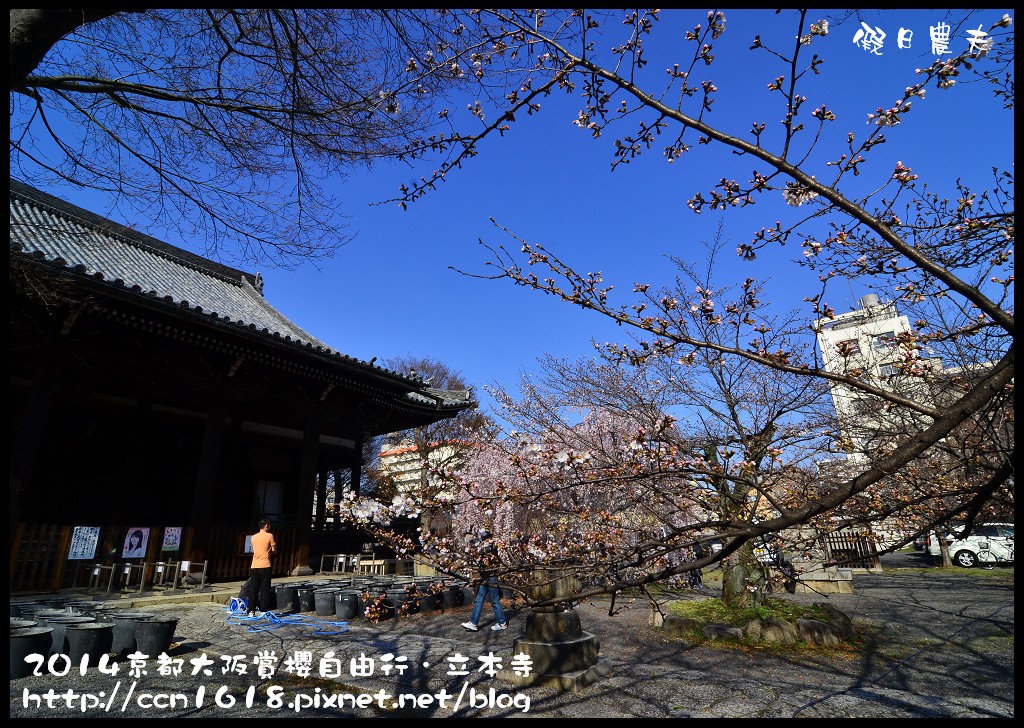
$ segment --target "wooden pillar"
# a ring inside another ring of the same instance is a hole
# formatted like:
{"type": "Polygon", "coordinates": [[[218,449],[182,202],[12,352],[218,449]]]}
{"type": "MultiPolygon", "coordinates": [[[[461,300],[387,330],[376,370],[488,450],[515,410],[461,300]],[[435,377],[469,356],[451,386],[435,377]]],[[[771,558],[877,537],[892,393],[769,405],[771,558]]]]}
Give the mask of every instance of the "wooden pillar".
{"type": "MultiPolygon", "coordinates": [[[[125,483],[136,483],[145,482],[147,465],[144,455],[150,437],[152,419],[153,415],[152,404],[145,396],[139,398],[137,406],[132,414],[133,420],[130,431],[126,439],[126,447],[122,458],[121,469],[121,481],[125,483]]],[[[118,504],[118,522],[124,523],[130,519],[130,513],[125,513],[125,504],[118,504]]],[[[137,503],[129,503],[129,507],[134,509],[137,503]]]]}
{"type": "MultiPolygon", "coordinates": [[[[354,496],[358,498],[360,494],[360,488],[362,465],[362,455],[365,438],[361,437],[355,439],[354,454],[354,462],[351,471],[351,485],[354,496]]],[[[336,499],[340,498],[340,495],[336,493],[336,499]]]]}
{"type": "Polygon", "coordinates": [[[18,430],[10,460],[10,487],[9,491],[10,505],[10,526],[9,531],[10,553],[14,554],[17,549],[17,527],[20,522],[20,506],[19,499],[21,490],[31,486],[34,466],[45,432],[54,397],[59,383],[61,356],[52,351],[46,357],[34,381],[23,419],[18,430]]]}
{"type": "Polygon", "coordinates": [[[310,564],[311,557],[310,553],[314,496],[317,482],[320,430],[320,412],[314,410],[308,419],[304,433],[299,488],[298,509],[296,520],[296,561],[292,573],[297,575],[313,573],[310,564]]]}
{"type": "Polygon", "coordinates": [[[193,496],[190,524],[192,529],[188,552],[181,551],[181,557],[193,561],[202,561],[208,558],[207,553],[212,506],[218,482],[219,471],[225,430],[226,408],[222,398],[215,397],[208,412],[200,459],[193,496]]]}

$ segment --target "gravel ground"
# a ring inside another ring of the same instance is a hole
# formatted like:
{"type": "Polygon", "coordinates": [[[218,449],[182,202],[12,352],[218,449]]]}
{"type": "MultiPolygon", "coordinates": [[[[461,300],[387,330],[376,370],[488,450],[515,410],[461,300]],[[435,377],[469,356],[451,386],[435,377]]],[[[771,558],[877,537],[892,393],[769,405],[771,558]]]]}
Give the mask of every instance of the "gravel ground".
{"type": "Polygon", "coordinates": [[[509,670],[514,639],[522,634],[526,610],[511,606],[508,631],[489,631],[490,607],[486,606],[480,632],[470,633],[459,626],[468,617],[468,606],[371,625],[362,620],[348,621],[346,631],[319,636],[309,623],[237,620],[219,603],[145,604],[145,610],[180,619],[169,656],[183,660],[181,675],[161,674],[154,659],[145,664],[146,674],[131,675],[128,661],[119,662],[117,675],[102,674],[93,666],[80,676],[78,668],[60,677],[49,673],[11,680],[11,717],[612,717],[709,717],[713,718],[790,717],[918,718],[1014,717],[1014,586],[1012,566],[997,571],[914,569],[916,555],[898,555],[878,574],[856,574],[854,595],[783,595],[799,602],[829,601],[850,616],[867,641],[858,654],[835,651],[815,654],[691,645],[667,638],[649,623],[649,608],[638,604],[609,617],[608,601],[594,600],[578,607],[584,629],[596,635],[611,674],[582,690],[563,692],[541,687],[518,688],[480,669],[491,652],[509,670]],[[312,676],[286,670],[285,658],[302,660],[304,650],[312,654],[312,676]],[[261,678],[254,660],[261,652],[274,652],[276,674],[261,678]],[[339,659],[340,678],[318,676],[321,659],[339,659]],[[450,661],[458,653],[469,658],[467,676],[450,675],[450,661]],[[405,659],[405,670],[383,674],[388,655],[405,659]],[[373,675],[351,676],[362,657],[373,659],[373,675]],[[214,662],[193,676],[193,660],[204,654],[214,662]],[[237,654],[247,673],[230,668],[228,658],[237,654]]]}

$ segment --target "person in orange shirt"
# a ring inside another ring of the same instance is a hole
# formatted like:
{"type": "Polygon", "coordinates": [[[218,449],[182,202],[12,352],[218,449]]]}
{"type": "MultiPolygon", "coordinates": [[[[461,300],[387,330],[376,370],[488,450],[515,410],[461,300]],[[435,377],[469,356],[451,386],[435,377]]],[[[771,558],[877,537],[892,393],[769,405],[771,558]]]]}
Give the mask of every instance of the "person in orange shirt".
{"type": "Polygon", "coordinates": [[[250,572],[250,579],[252,583],[252,595],[254,602],[250,607],[251,612],[260,613],[271,610],[272,604],[271,580],[272,576],[271,556],[276,552],[276,542],[273,535],[270,531],[270,521],[263,518],[259,523],[260,530],[251,537],[253,555],[250,572]]]}

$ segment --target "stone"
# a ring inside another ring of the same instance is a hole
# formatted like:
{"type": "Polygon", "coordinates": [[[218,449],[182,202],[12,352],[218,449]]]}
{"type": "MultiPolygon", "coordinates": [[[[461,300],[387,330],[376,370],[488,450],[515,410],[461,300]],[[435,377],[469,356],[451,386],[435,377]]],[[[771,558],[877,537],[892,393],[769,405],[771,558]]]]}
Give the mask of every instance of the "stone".
{"type": "Polygon", "coordinates": [[[794,644],[799,640],[799,634],[797,628],[791,623],[785,620],[777,618],[770,619],[761,621],[759,639],[762,643],[787,645],[794,644]]]}
{"type": "Polygon", "coordinates": [[[689,618],[674,616],[669,616],[664,619],[663,629],[669,637],[676,638],[680,638],[692,635],[701,632],[703,624],[696,620],[689,618]]]}
{"type": "Polygon", "coordinates": [[[499,676],[505,681],[518,687],[543,686],[565,691],[578,691],[611,674],[611,662],[599,655],[600,644],[596,636],[581,630],[578,614],[573,610],[562,612],[531,612],[527,617],[526,635],[514,640],[512,651],[515,655],[524,654],[529,657],[532,665],[531,674],[524,676],[508,671],[499,671],[499,676]],[[530,639],[531,636],[547,636],[543,639],[530,639]],[[562,628],[567,629],[564,634],[558,632],[562,628]]]}
{"type": "Polygon", "coordinates": [[[817,602],[812,605],[828,613],[824,620],[843,640],[848,639],[853,633],[853,623],[849,616],[842,612],[832,604],[827,602],[817,602]]]}
{"type": "Polygon", "coordinates": [[[559,612],[533,612],[527,617],[525,637],[527,640],[543,642],[578,638],[584,635],[578,613],[572,609],[559,612]]]}
{"type": "Polygon", "coordinates": [[[817,645],[831,646],[841,643],[841,638],[830,625],[819,620],[809,619],[796,619],[796,626],[801,639],[806,643],[817,645]]]}
{"type": "Polygon", "coordinates": [[[598,662],[599,644],[594,635],[585,634],[580,637],[549,642],[534,641],[518,638],[513,643],[513,654],[525,654],[530,657],[533,671],[539,674],[556,674],[582,671],[598,662]]]}
{"type": "MultiPolygon", "coordinates": [[[[534,607],[526,618],[525,634],[513,641],[513,655],[525,654],[530,658],[532,669],[529,675],[519,675],[509,670],[499,671],[498,676],[510,684],[521,687],[535,685],[549,687],[564,691],[579,691],[611,673],[611,662],[599,655],[600,645],[596,636],[583,630],[578,613],[573,609],[562,606],[534,607]]],[[[570,574],[566,575],[554,570],[543,570],[536,573],[527,587],[527,593],[533,602],[570,595],[578,588],[578,579],[570,574]]]]}
{"type": "Polygon", "coordinates": [[[743,639],[743,630],[740,628],[717,624],[708,624],[703,627],[702,633],[705,638],[710,641],[720,640],[725,641],[739,641],[743,639]]]}

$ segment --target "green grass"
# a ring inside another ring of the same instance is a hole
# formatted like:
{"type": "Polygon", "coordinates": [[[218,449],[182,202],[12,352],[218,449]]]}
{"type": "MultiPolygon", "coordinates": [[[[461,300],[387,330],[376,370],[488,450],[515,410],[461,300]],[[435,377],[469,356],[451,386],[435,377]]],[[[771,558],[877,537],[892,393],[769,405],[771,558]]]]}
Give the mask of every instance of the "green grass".
{"type": "MultiPolygon", "coordinates": [[[[739,628],[756,619],[766,620],[776,618],[793,623],[797,619],[815,619],[828,622],[829,613],[821,607],[794,603],[786,600],[768,597],[759,608],[736,609],[728,607],[719,598],[679,601],[671,603],[668,608],[668,615],[691,619],[701,626],[708,624],[720,624],[739,628]]],[[[843,661],[853,658],[862,650],[871,630],[870,626],[854,624],[853,633],[847,640],[831,646],[811,644],[801,641],[791,644],[764,643],[750,640],[745,637],[738,641],[706,639],[700,627],[693,628],[685,637],[688,643],[712,649],[730,650],[753,654],[775,654],[800,659],[804,657],[836,661],[843,661]]]]}
{"type": "Polygon", "coordinates": [[[760,607],[739,609],[729,607],[720,598],[678,601],[670,604],[670,612],[675,616],[689,618],[705,624],[722,624],[734,627],[740,627],[755,619],[765,620],[775,618],[791,621],[798,619],[814,619],[826,621],[829,615],[827,611],[817,606],[799,604],[785,600],[767,598],[760,607]]]}

